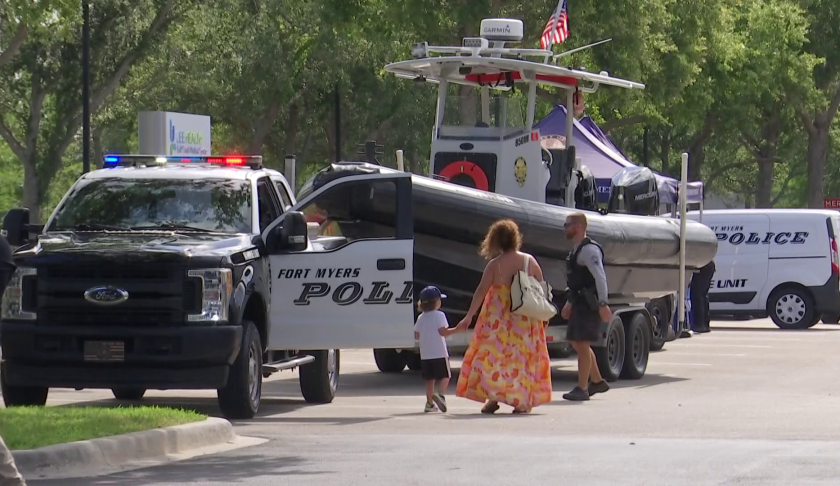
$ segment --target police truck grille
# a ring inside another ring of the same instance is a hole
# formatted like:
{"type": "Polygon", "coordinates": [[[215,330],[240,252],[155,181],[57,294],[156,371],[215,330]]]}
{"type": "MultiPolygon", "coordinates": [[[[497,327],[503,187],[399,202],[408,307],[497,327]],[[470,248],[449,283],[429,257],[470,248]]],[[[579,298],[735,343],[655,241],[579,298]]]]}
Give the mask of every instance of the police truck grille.
{"type": "Polygon", "coordinates": [[[186,322],[186,314],[196,311],[200,304],[196,299],[200,299],[196,280],[186,278],[186,268],[169,265],[159,267],[152,265],[130,265],[97,263],[39,268],[37,286],[38,324],[48,326],[94,326],[117,327],[134,326],[151,327],[180,325],[186,322]],[[103,286],[114,287],[129,293],[126,301],[113,305],[99,305],[85,300],[85,292],[90,289],[103,286]]]}

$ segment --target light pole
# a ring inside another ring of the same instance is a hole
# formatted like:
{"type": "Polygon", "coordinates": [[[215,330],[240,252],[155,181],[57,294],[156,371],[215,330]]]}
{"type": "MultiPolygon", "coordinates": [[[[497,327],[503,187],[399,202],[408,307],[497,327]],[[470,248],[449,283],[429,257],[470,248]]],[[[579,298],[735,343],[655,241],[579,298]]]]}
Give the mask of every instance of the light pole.
{"type": "Polygon", "coordinates": [[[82,0],[83,21],[82,36],[82,81],[83,115],[83,173],[90,172],[90,80],[89,65],[90,61],[89,56],[90,21],[88,0],[82,0]]]}

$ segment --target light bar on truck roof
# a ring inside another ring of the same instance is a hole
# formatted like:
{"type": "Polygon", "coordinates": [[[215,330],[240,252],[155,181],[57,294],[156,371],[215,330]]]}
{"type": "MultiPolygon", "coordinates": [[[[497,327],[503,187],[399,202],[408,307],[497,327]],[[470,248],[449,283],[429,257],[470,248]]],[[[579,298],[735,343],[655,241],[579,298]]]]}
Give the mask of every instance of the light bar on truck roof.
{"type": "Polygon", "coordinates": [[[186,156],[172,155],[168,156],[156,155],[114,154],[104,155],[103,168],[128,167],[139,167],[143,166],[147,167],[162,166],[170,164],[208,164],[235,167],[248,167],[252,169],[258,169],[262,168],[262,156],[256,155],[228,155],[220,156],[216,155],[206,156],[186,156]]]}

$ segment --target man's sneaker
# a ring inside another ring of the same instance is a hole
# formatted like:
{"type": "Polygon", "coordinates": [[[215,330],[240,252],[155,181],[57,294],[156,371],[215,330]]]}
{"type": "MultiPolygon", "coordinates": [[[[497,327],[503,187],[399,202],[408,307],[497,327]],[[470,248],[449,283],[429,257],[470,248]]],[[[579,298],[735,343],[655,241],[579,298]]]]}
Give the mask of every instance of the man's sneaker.
{"type": "Polygon", "coordinates": [[[608,391],[610,388],[605,379],[597,383],[589,383],[588,388],[588,392],[590,397],[598,393],[602,393],[608,391]]]}
{"type": "Polygon", "coordinates": [[[444,396],[439,393],[435,393],[433,396],[433,400],[436,405],[441,412],[447,412],[447,407],[446,402],[444,396]]]}
{"type": "Polygon", "coordinates": [[[427,402],[425,406],[424,412],[428,413],[429,412],[434,412],[436,409],[435,403],[427,402]]]}
{"type": "Polygon", "coordinates": [[[573,390],[563,395],[564,399],[572,401],[586,401],[590,399],[588,392],[583,390],[577,385],[573,390]]]}

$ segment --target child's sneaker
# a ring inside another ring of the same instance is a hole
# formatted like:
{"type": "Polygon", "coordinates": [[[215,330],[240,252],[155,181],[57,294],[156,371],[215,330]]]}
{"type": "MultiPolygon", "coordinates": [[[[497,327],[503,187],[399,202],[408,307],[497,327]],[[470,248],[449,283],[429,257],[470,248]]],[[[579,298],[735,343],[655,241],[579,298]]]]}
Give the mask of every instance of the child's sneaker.
{"type": "Polygon", "coordinates": [[[428,413],[429,412],[433,412],[437,409],[436,408],[435,404],[427,401],[425,407],[424,412],[428,413]]]}
{"type": "Polygon", "coordinates": [[[433,399],[435,403],[441,412],[447,412],[447,407],[446,402],[444,396],[439,393],[435,393],[433,396],[433,399]]]}

